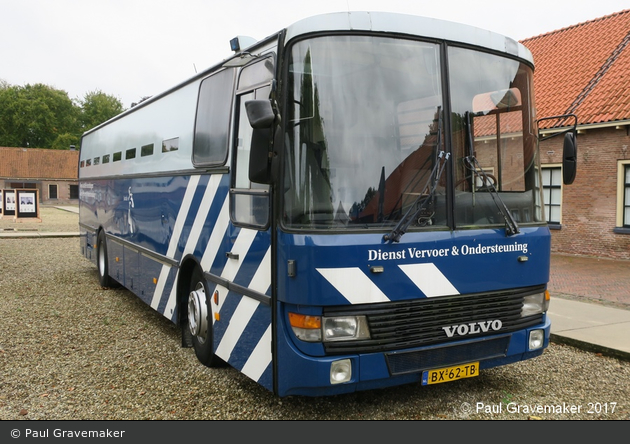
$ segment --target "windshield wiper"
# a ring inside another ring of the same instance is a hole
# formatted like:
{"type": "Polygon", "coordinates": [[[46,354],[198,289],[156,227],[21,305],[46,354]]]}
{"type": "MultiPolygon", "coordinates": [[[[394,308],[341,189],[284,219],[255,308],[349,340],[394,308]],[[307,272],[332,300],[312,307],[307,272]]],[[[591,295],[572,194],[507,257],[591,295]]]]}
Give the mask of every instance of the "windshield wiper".
{"type": "Polygon", "coordinates": [[[416,218],[432,199],[438,184],[445,168],[446,162],[450,158],[450,153],[445,153],[445,151],[439,151],[436,162],[423,188],[419,195],[401,219],[394,229],[382,238],[386,241],[399,242],[401,237],[405,233],[412,221],[416,218]],[[427,194],[424,190],[428,190],[427,194]]]}
{"type": "Polygon", "coordinates": [[[505,223],[506,236],[511,236],[520,233],[520,230],[516,221],[502,200],[494,185],[493,181],[488,176],[486,172],[482,169],[474,154],[463,158],[473,172],[473,178],[478,175],[483,177],[483,183],[489,185],[486,185],[495,204],[503,216],[505,223]]]}

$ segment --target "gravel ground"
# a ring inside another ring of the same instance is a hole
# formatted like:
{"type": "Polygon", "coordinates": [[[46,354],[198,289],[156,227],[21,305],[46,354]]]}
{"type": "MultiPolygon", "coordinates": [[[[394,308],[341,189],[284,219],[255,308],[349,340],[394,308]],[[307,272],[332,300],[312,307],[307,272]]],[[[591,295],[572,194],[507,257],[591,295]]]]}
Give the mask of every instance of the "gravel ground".
{"type": "MultiPolygon", "coordinates": [[[[425,420],[475,419],[614,420],[630,419],[630,363],[553,343],[540,358],[485,371],[478,377],[429,387],[414,385],[323,398],[276,397],[231,368],[209,369],[198,363],[192,349],[181,349],[178,329],[125,289],[104,289],[99,286],[95,267],[79,255],[79,238],[0,239],[0,420],[103,420],[180,420],[184,419],[257,420],[425,420]]],[[[78,216],[44,206],[39,230],[56,231],[78,231],[78,216]]],[[[0,229],[11,229],[20,223],[0,219],[0,229]]]]}

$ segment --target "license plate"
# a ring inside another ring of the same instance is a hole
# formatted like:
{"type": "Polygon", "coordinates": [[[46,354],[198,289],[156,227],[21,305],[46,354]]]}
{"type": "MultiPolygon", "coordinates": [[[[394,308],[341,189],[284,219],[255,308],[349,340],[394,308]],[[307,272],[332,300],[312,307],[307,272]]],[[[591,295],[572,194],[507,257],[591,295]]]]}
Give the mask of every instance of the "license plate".
{"type": "Polygon", "coordinates": [[[439,369],[424,371],[422,375],[422,385],[426,385],[435,384],[453,381],[464,378],[475,377],[479,375],[479,363],[477,362],[456,366],[443,368],[439,369]]]}

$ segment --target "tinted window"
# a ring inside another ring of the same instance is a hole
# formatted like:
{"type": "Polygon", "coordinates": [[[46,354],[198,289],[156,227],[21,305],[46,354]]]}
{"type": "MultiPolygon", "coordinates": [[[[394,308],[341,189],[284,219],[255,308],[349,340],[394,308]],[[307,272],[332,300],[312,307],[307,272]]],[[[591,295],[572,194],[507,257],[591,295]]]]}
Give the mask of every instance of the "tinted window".
{"type": "Polygon", "coordinates": [[[162,152],[164,153],[166,152],[177,151],[179,146],[179,138],[174,138],[172,139],[164,140],[162,143],[162,152]]]}
{"type": "Polygon", "coordinates": [[[141,157],[149,156],[153,154],[154,146],[153,144],[149,144],[141,147],[141,157]]]}
{"type": "Polygon", "coordinates": [[[226,162],[228,146],[228,137],[234,79],[233,70],[226,70],[215,74],[203,81],[200,88],[195,127],[195,135],[193,145],[193,161],[194,165],[222,164],[226,162]]]}

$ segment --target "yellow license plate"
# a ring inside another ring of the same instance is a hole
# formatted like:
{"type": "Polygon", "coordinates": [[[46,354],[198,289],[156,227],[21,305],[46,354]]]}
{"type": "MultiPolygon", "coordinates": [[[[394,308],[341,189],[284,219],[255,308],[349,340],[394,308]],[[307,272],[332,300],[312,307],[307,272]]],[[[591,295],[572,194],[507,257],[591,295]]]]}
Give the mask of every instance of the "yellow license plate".
{"type": "Polygon", "coordinates": [[[475,362],[457,366],[425,371],[422,374],[422,385],[426,385],[442,383],[470,377],[475,377],[479,375],[479,362],[475,362]]]}

